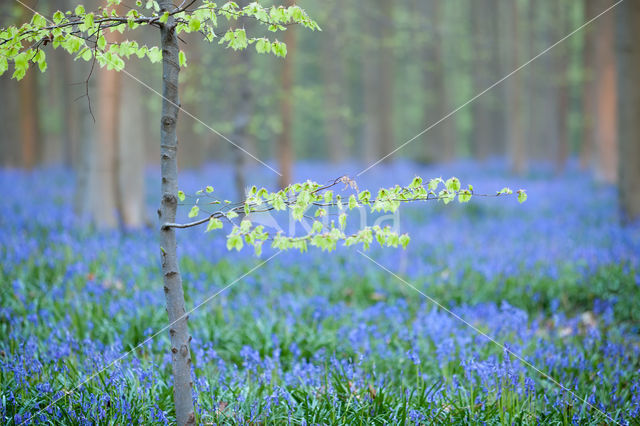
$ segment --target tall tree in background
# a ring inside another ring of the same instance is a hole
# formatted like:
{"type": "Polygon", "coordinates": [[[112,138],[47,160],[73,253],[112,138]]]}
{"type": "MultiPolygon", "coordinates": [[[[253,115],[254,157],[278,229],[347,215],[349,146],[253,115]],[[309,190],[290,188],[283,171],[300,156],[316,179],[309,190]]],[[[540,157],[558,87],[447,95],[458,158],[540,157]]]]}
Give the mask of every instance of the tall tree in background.
{"type": "Polygon", "coordinates": [[[343,111],[346,99],[344,95],[345,85],[345,77],[344,62],[341,55],[344,44],[340,36],[340,32],[343,27],[342,16],[342,3],[338,0],[329,0],[325,2],[328,9],[325,30],[322,34],[323,38],[323,63],[325,122],[325,135],[327,143],[327,150],[330,161],[335,162],[345,161],[347,154],[346,140],[347,136],[347,129],[343,111]]]}
{"type": "MultiPolygon", "coordinates": [[[[535,158],[550,161],[556,160],[556,144],[559,138],[558,129],[559,131],[558,118],[563,112],[558,110],[558,84],[557,66],[559,50],[553,50],[541,56],[533,63],[527,67],[529,92],[527,97],[528,105],[528,129],[527,154],[535,158]]],[[[532,57],[550,46],[557,41],[556,37],[558,33],[556,27],[557,22],[554,16],[556,0],[537,0],[528,2],[529,8],[529,51],[526,59],[532,57]]]]}
{"type": "Polygon", "coordinates": [[[618,61],[618,103],[619,167],[618,172],[619,198],[623,222],[636,221],[640,219],[640,86],[637,81],[640,68],[640,2],[634,1],[628,1],[620,4],[616,12],[617,25],[616,40],[616,49],[618,61]]]}
{"type": "Polygon", "coordinates": [[[380,10],[374,6],[363,10],[364,29],[361,34],[362,38],[362,50],[361,59],[363,90],[363,127],[361,145],[362,156],[367,164],[378,160],[382,151],[381,133],[378,131],[377,120],[378,116],[377,113],[379,98],[380,69],[378,60],[379,54],[379,46],[381,42],[381,37],[377,25],[379,20],[380,10]]]}
{"type": "MultiPolygon", "coordinates": [[[[580,166],[584,169],[590,168],[593,164],[594,160],[594,153],[596,144],[595,131],[595,124],[597,120],[597,98],[595,73],[596,65],[596,59],[595,48],[597,33],[597,29],[595,25],[590,25],[584,29],[583,65],[584,69],[583,100],[583,107],[582,122],[583,126],[582,141],[580,148],[580,166]]],[[[591,19],[596,15],[597,11],[595,10],[596,4],[594,0],[584,0],[584,21],[591,19]]]]}
{"type": "MultiPolygon", "coordinates": [[[[480,93],[500,78],[499,36],[498,31],[499,2],[495,0],[489,0],[484,2],[471,1],[471,10],[473,33],[474,62],[473,79],[475,93],[480,93]]],[[[477,159],[484,160],[489,156],[500,153],[504,138],[503,127],[504,121],[501,117],[499,100],[503,95],[503,86],[496,86],[472,104],[473,117],[472,150],[477,159]]]]}
{"type": "MultiPolygon", "coordinates": [[[[557,129],[556,133],[555,168],[556,173],[562,173],[565,169],[569,154],[569,139],[568,118],[570,109],[569,100],[569,91],[568,68],[570,55],[569,54],[569,44],[558,46],[558,51],[554,54],[555,64],[554,69],[557,75],[555,83],[556,89],[556,109],[557,113],[556,122],[557,129]]],[[[561,2],[555,2],[552,10],[553,14],[551,20],[555,23],[554,30],[555,39],[559,40],[566,34],[569,20],[568,4],[561,2]]]]}
{"type": "MultiPolygon", "coordinates": [[[[247,49],[243,49],[232,53],[232,63],[234,79],[234,98],[233,139],[234,143],[246,150],[249,144],[249,126],[251,121],[253,110],[253,90],[250,75],[252,51],[247,49]]],[[[246,198],[246,180],[247,154],[237,147],[232,145],[234,168],[234,182],[238,199],[242,199],[246,198]]],[[[249,0],[242,0],[238,2],[240,7],[244,7],[250,3],[249,0]]],[[[251,23],[246,23],[245,27],[249,32],[251,23]]]]}
{"type": "MultiPolygon", "coordinates": [[[[519,174],[524,174],[527,168],[526,157],[526,144],[524,130],[524,118],[522,114],[523,102],[523,97],[522,74],[517,72],[507,80],[508,102],[508,136],[509,143],[508,148],[510,168],[512,172],[519,174]]],[[[511,20],[509,20],[510,26],[509,33],[511,37],[510,62],[512,69],[516,69],[520,64],[520,50],[519,46],[521,41],[520,34],[518,29],[519,13],[518,1],[507,2],[507,4],[510,9],[511,20]]]]}
{"type": "MultiPolygon", "coordinates": [[[[118,180],[117,176],[119,135],[120,126],[121,76],[119,72],[105,68],[97,69],[97,97],[98,101],[97,112],[99,119],[96,124],[98,133],[96,139],[96,143],[92,145],[90,157],[91,164],[88,191],[90,216],[98,228],[116,228],[119,223],[118,212],[121,211],[118,180]]],[[[107,43],[120,42],[122,37],[120,33],[107,30],[105,36],[107,43]]]]}
{"type": "MultiPolygon", "coordinates": [[[[363,134],[363,155],[366,163],[376,161],[390,153],[394,148],[393,131],[393,11],[391,0],[375,0],[374,7],[368,8],[365,17],[364,46],[362,54],[363,81],[364,125],[363,134]]],[[[391,161],[392,156],[384,158],[385,162],[391,161]]]]}
{"type": "MultiPolygon", "coordinates": [[[[380,134],[381,146],[380,158],[390,153],[394,148],[393,115],[393,84],[394,80],[393,69],[394,58],[393,39],[393,31],[394,25],[392,0],[376,0],[376,5],[380,13],[381,20],[379,24],[379,30],[381,33],[381,38],[378,59],[380,70],[380,84],[377,115],[378,129],[380,134]]],[[[389,156],[383,161],[389,161],[393,158],[389,156]]]]}
{"type": "MultiPolygon", "coordinates": [[[[523,103],[523,95],[522,74],[517,72],[509,78],[507,83],[508,99],[508,150],[510,167],[513,173],[524,174],[526,171],[526,146],[524,130],[523,103]]],[[[512,69],[516,69],[520,64],[520,50],[519,46],[521,42],[519,28],[519,7],[517,1],[512,1],[508,3],[510,10],[510,28],[509,32],[510,36],[510,62],[512,69]]]]}
{"type": "MultiPolygon", "coordinates": [[[[423,119],[425,128],[433,124],[448,114],[451,110],[451,97],[447,85],[443,49],[442,24],[443,16],[440,0],[426,0],[420,2],[425,22],[429,30],[429,37],[423,39],[422,54],[421,61],[423,65],[423,119]]],[[[453,124],[451,120],[447,120],[438,124],[423,135],[424,145],[420,159],[425,162],[435,162],[450,161],[455,157],[456,143],[453,124]]]]}
{"type": "MultiPolygon", "coordinates": [[[[280,187],[283,188],[292,183],[292,167],[294,156],[294,150],[292,136],[293,114],[293,93],[295,64],[296,38],[295,28],[291,27],[285,31],[284,38],[284,42],[287,47],[287,56],[284,60],[281,79],[281,97],[280,101],[281,115],[281,131],[278,140],[278,147],[279,167],[281,175],[278,181],[280,187]]],[[[293,6],[296,2],[293,0],[287,0],[286,6],[293,6]]]]}
{"type": "MultiPolygon", "coordinates": [[[[144,145],[147,134],[144,127],[143,107],[139,100],[143,98],[142,85],[130,78],[123,78],[121,84],[121,105],[125,108],[118,108],[117,112],[119,124],[117,143],[117,153],[116,170],[118,187],[116,193],[119,198],[118,202],[122,223],[126,228],[138,228],[146,224],[145,207],[145,186],[144,177],[145,155],[144,145]]],[[[135,76],[138,67],[134,66],[130,67],[135,76]]]]}
{"type": "MultiPolygon", "coordinates": [[[[598,180],[609,183],[615,183],[617,179],[617,164],[618,160],[617,139],[617,115],[616,66],[615,45],[614,41],[615,33],[615,13],[606,13],[600,17],[596,23],[598,30],[595,40],[595,62],[596,96],[597,102],[596,107],[597,117],[595,125],[596,156],[595,163],[595,173],[598,180]]],[[[595,4],[595,10],[599,13],[611,5],[610,0],[593,0],[595,4]]]]}
{"type": "MultiPolygon", "coordinates": [[[[38,75],[34,72],[26,74],[23,80],[18,83],[19,97],[20,121],[20,138],[22,166],[27,169],[33,168],[36,164],[38,160],[39,143],[41,138],[40,131],[38,104],[38,75]]],[[[23,5],[20,5],[22,13],[20,19],[23,21],[28,20],[31,15],[30,9],[36,8],[37,0],[25,0],[23,5]]]]}

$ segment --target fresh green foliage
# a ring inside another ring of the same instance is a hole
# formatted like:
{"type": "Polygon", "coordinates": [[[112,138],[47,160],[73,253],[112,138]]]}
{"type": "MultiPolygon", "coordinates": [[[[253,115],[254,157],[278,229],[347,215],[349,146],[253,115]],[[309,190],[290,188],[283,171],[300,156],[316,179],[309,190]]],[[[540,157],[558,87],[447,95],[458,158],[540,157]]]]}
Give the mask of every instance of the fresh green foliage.
{"type": "MultiPolygon", "coordinates": [[[[256,1],[242,8],[232,1],[220,4],[210,1],[197,1],[195,8],[189,1],[171,11],[161,10],[156,1],[137,2],[136,6],[121,14],[120,0],[110,0],[107,6],[95,12],[87,12],[81,4],[72,11],[58,11],[49,19],[38,13],[28,22],[19,27],[11,26],[0,30],[0,75],[7,71],[12,64],[14,70],[12,77],[18,80],[23,78],[31,64],[37,64],[43,73],[47,68],[46,55],[42,48],[50,44],[55,48],[62,48],[79,59],[86,61],[96,61],[103,68],[121,70],[125,67],[125,60],[135,55],[139,58],[147,58],[153,63],[161,61],[162,53],[159,47],[142,45],[130,40],[108,42],[107,32],[122,32],[144,25],[157,26],[164,25],[171,16],[175,22],[175,30],[178,34],[198,32],[209,42],[215,41],[237,51],[254,45],[258,53],[270,53],[282,57],[286,56],[287,50],[283,42],[262,37],[253,37],[247,34],[244,28],[233,28],[240,18],[254,19],[271,32],[284,31],[289,25],[298,24],[313,30],[320,30],[319,26],[298,6],[283,7],[279,6],[264,7],[256,1]],[[219,17],[226,23],[219,30],[219,17]]],[[[186,66],[188,61],[182,50],[179,56],[180,66],[186,66]]]]}
{"type": "MultiPolygon", "coordinates": [[[[459,179],[453,176],[445,181],[441,178],[430,179],[425,187],[422,177],[415,177],[409,185],[404,187],[397,185],[393,187],[380,189],[374,199],[369,190],[360,191],[355,181],[345,175],[326,185],[310,181],[293,184],[277,192],[270,192],[264,188],[251,187],[246,201],[236,204],[226,203],[223,208],[211,213],[205,218],[183,225],[165,223],[164,227],[190,227],[208,223],[206,231],[223,228],[223,219],[233,225],[227,237],[227,249],[241,250],[245,244],[254,247],[256,254],[260,255],[265,240],[271,240],[271,246],[280,250],[297,249],[304,252],[311,245],[330,252],[341,242],[345,246],[360,245],[367,250],[375,239],[381,247],[407,247],[411,237],[407,234],[399,234],[387,226],[366,226],[351,234],[345,233],[349,211],[358,208],[368,209],[372,213],[395,213],[403,203],[421,201],[442,201],[445,205],[457,198],[460,203],[468,203],[474,194],[472,185],[463,190],[459,179]],[[294,221],[301,222],[306,218],[325,218],[324,222],[316,219],[307,234],[301,236],[283,235],[281,231],[272,236],[260,225],[254,226],[249,215],[288,210],[294,221]],[[344,190],[350,192],[346,207],[342,202],[342,196],[334,194],[333,187],[344,183],[344,190]],[[338,225],[332,220],[327,220],[329,208],[337,209],[338,225]],[[233,221],[243,215],[239,225],[233,221]]],[[[201,194],[209,197],[211,206],[223,203],[211,195],[214,187],[208,186],[203,190],[196,191],[197,198],[188,215],[189,219],[197,217],[201,210],[198,205],[201,194]]],[[[483,197],[509,195],[513,193],[510,189],[505,188],[493,195],[478,194],[483,197]]],[[[517,192],[517,199],[521,203],[527,200],[526,191],[520,188],[517,192]]],[[[178,191],[181,202],[185,199],[184,191],[178,191]]]]}

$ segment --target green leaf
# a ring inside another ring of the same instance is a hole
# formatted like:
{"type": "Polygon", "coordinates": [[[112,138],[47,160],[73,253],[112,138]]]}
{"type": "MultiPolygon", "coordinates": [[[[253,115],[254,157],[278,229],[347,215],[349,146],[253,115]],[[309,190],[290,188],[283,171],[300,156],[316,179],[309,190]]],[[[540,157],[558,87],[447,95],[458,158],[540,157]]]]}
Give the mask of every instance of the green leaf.
{"type": "Polygon", "coordinates": [[[211,186],[206,186],[206,189],[205,189],[207,193],[212,193],[214,190],[215,189],[211,186]]]}
{"type": "Polygon", "coordinates": [[[186,67],[187,65],[186,57],[184,51],[180,50],[179,55],[179,63],[180,67],[186,67]]]}
{"type": "Polygon", "coordinates": [[[93,13],[88,13],[87,15],[86,13],[84,20],[84,24],[85,30],[88,30],[92,28],[94,24],[94,17],[93,13]]]}
{"type": "Polygon", "coordinates": [[[162,23],[166,23],[168,20],[169,16],[169,12],[166,12],[166,10],[160,18],[159,17],[159,22],[162,23]]]}
{"type": "Polygon", "coordinates": [[[156,46],[155,46],[150,49],[148,49],[147,54],[147,55],[149,59],[152,63],[160,62],[162,59],[162,51],[156,46]]]}
{"type": "Polygon", "coordinates": [[[189,218],[197,217],[199,213],[199,207],[196,205],[194,205],[191,209],[188,215],[189,218]]]}
{"type": "Polygon", "coordinates": [[[1,75],[8,70],[8,62],[6,57],[4,56],[0,56],[0,75],[1,75]]]}
{"type": "Polygon", "coordinates": [[[446,189],[450,192],[456,192],[460,190],[461,184],[460,186],[460,182],[457,177],[452,177],[445,182],[446,189]]]}
{"type": "Polygon", "coordinates": [[[471,199],[472,195],[470,191],[468,190],[464,190],[460,192],[459,193],[459,202],[461,203],[465,203],[469,201],[471,199]]]}
{"type": "Polygon", "coordinates": [[[429,181],[428,188],[429,191],[435,191],[438,187],[442,180],[441,178],[434,178],[429,181]]]}
{"type": "Polygon", "coordinates": [[[422,186],[422,178],[418,176],[416,176],[408,187],[412,189],[417,188],[422,186]]]}
{"type": "Polygon", "coordinates": [[[213,230],[222,228],[223,227],[222,220],[221,222],[218,218],[212,217],[211,217],[209,221],[206,229],[205,232],[209,232],[213,230]]]}
{"type": "Polygon", "coordinates": [[[229,235],[227,241],[227,250],[231,250],[235,248],[238,252],[242,249],[243,245],[242,235],[229,235]]]}
{"type": "Polygon", "coordinates": [[[75,9],[74,14],[78,16],[83,15],[85,13],[85,9],[84,6],[80,5],[78,5],[75,9]]]}
{"type": "Polygon", "coordinates": [[[527,199],[527,194],[525,190],[521,189],[520,188],[517,192],[517,198],[519,203],[522,203],[526,201],[527,199]]]}
{"type": "Polygon", "coordinates": [[[402,234],[399,238],[399,242],[403,249],[407,249],[406,248],[410,241],[410,239],[409,235],[405,233],[406,234],[402,234]]]}
{"type": "Polygon", "coordinates": [[[352,194],[349,198],[348,206],[350,210],[358,206],[358,204],[355,195],[352,194]]]}
{"type": "Polygon", "coordinates": [[[192,17],[189,22],[189,30],[190,32],[194,32],[198,31],[201,27],[201,23],[200,20],[194,17],[192,17]]]}
{"type": "Polygon", "coordinates": [[[311,233],[320,233],[323,229],[323,225],[321,222],[316,220],[313,224],[312,226],[311,233]]]}
{"type": "Polygon", "coordinates": [[[60,23],[65,18],[63,12],[59,11],[59,10],[55,12],[53,16],[53,21],[56,25],[60,23]]]}
{"type": "Polygon", "coordinates": [[[346,226],[347,214],[345,213],[343,213],[339,215],[339,221],[340,229],[344,230],[346,226]]]}
{"type": "Polygon", "coordinates": [[[226,213],[226,217],[229,219],[232,219],[238,217],[238,214],[234,211],[233,210],[226,213]]]}
{"type": "Polygon", "coordinates": [[[82,52],[81,56],[83,60],[88,61],[92,59],[93,55],[91,49],[87,48],[84,48],[86,49],[82,52]]]}
{"type": "Polygon", "coordinates": [[[29,58],[29,51],[24,51],[26,52],[22,52],[14,57],[14,66],[15,70],[12,77],[17,80],[21,80],[24,76],[29,66],[28,60],[29,58]]]}
{"type": "Polygon", "coordinates": [[[107,44],[106,39],[103,34],[101,34],[98,39],[97,42],[97,47],[102,50],[104,50],[107,44]]]}
{"type": "Polygon", "coordinates": [[[240,227],[240,229],[239,227],[241,233],[247,233],[250,229],[252,225],[252,223],[251,221],[247,219],[243,219],[241,222],[240,227]]]}

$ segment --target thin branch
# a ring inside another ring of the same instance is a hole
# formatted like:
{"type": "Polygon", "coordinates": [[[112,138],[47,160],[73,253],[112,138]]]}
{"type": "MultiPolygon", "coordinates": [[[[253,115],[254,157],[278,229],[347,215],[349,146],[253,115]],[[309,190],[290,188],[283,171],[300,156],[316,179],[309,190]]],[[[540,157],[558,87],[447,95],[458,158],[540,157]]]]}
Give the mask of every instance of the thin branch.
{"type": "MultiPolygon", "coordinates": [[[[250,203],[246,200],[243,202],[235,203],[233,208],[226,210],[219,210],[202,219],[192,222],[180,224],[178,223],[165,223],[161,225],[161,229],[176,228],[180,229],[189,228],[201,225],[213,218],[224,218],[229,219],[226,214],[233,212],[244,215],[245,209],[249,209],[248,213],[262,213],[276,210],[272,205],[273,201],[263,201],[260,205],[266,204],[266,207],[259,210],[252,209],[259,206],[257,203],[250,203]]],[[[433,191],[429,191],[426,197],[419,197],[407,199],[390,198],[369,200],[368,205],[373,206],[377,201],[392,202],[400,202],[437,201],[445,199],[452,199],[459,195],[462,191],[457,191],[449,193],[444,196],[436,195],[433,191]]],[[[358,188],[354,181],[347,176],[343,176],[326,185],[319,187],[309,193],[314,196],[319,192],[335,186],[340,183],[344,183],[351,188],[358,188]]],[[[323,202],[316,200],[309,204],[318,207],[338,207],[338,202],[323,202]]],[[[473,197],[499,197],[509,195],[505,193],[487,194],[476,194],[469,190],[469,194],[473,197]]],[[[284,204],[288,206],[295,204],[297,197],[284,200],[284,204]]],[[[282,191],[287,193],[291,185],[282,191]]],[[[404,191],[409,191],[406,187],[404,191]]]]}

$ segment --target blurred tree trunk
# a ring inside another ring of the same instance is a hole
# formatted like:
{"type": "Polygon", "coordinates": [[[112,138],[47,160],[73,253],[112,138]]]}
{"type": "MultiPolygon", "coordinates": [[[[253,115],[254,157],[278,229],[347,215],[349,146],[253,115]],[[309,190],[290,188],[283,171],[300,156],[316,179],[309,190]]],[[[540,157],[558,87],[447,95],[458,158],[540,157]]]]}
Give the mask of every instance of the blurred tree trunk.
{"type": "MultiPolygon", "coordinates": [[[[22,80],[18,82],[19,98],[20,124],[20,137],[22,166],[27,169],[31,169],[37,164],[39,147],[41,137],[40,130],[38,100],[38,87],[37,74],[39,71],[34,64],[28,71],[22,80]]],[[[29,21],[34,12],[30,12],[37,8],[37,0],[23,0],[24,6],[21,5],[21,16],[20,20],[25,22],[29,21]]]]}
{"type": "MultiPolygon", "coordinates": [[[[278,141],[278,150],[280,175],[278,182],[281,189],[292,183],[292,167],[294,152],[292,137],[293,113],[293,94],[296,40],[295,26],[290,26],[285,32],[284,37],[284,41],[287,47],[287,56],[284,60],[282,71],[281,86],[282,87],[280,105],[282,126],[278,141]]],[[[295,5],[295,0],[287,0],[286,5],[291,6],[295,5]]]]}
{"type": "Polygon", "coordinates": [[[377,121],[378,116],[377,112],[379,99],[379,86],[381,75],[378,61],[380,37],[377,25],[378,17],[380,13],[379,9],[374,7],[363,10],[364,27],[362,45],[363,46],[362,59],[364,125],[362,139],[362,155],[366,163],[371,163],[380,159],[381,145],[381,135],[378,130],[377,121]]]}
{"type": "MultiPolygon", "coordinates": [[[[21,164],[21,147],[19,143],[21,135],[20,128],[14,125],[4,125],[2,133],[0,147],[0,153],[1,165],[5,167],[19,167],[21,164]]],[[[18,123],[20,119],[17,108],[11,104],[13,100],[19,99],[18,83],[10,79],[11,75],[5,72],[0,78],[0,118],[3,123],[18,123]]]]}
{"type": "MultiPolygon", "coordinates": [[[[252,49],[244,49],[232,53],[232,64],[234,71],[234,103],[233,136],[232,140],[240,147],[251,152],[248,148],[250,136],[249,129],[252,117],[254,106],[254,99],[250,74],[252,49]]],[[[248,161],[250,157],[239,148],[231,145],[232,149],[234,165],[234,180],[237,200],[243,200],[246,198],[246,170],[248,161]]],[[[238,2],[241,8],[249,4],[249,0],[245,0],[238,2]]],[[[251,29],[248,22],[244,24],[248,33],[251,29]]]]}
{"type": "MultiPolygon", "coordinates": [[[[526,161],[526,150],[524,128],[524,122],[522,113],[523,101],[523,95],[522,74],[517,72],[507,80],[508,89],[508,147],[510,167],[512,171],[517,174],[524,174],[527,168],[526,161]]],[[[510,24],[511,54],[511,68],[516,69],[520,64],[520,57],[519,46],[521,41],[518,27],[520,22],[519,13],[518,2],[514,1],[510,2],[511,14],[510,24]]]]}
{"type": "Polygon", "coordinates": [[[327,142],[327,149],[330,161],[334,163],[345,161],[347,154],[346,140],[347,132],[343,111],[345,101],[344,94],[345,87],[344,80],[344,64],[341,52],[344,45],[338,36],[342,23],[339,0],[331,0],[329,6],[329,15],[325,27],[323,49],[324,102],[325,108],[325,135],[327,142]]]}
{"type": "MultiPolygon", "coordinates": [[[[422,2],[424,18],[429,24],[431,37],[425,40],[423,50],[423,73],[424,95],[423,114],[424,128],[428,128],[451,112],[450,98],[445,75],[445,64],[442,49],[442,16],[441,5],[438,0],[427,0],[422,2]]],[[[424,148],[419,159],[425,163],[450,161],[455,157],[456,145],[453,122],[449,120],[445,120],[429,130],[423,137],[424,148]]]]}
{"type": "MultiPolygon", "coordinates": [[[[555,164],[555,170],[557,174],[562,173],[565,169],[569,154],[569,134],[568,130],[569,100],[568,64],[570,55],[568,44],[563,46],[558,46],[559,50],[555,54],[555,58],[557,74],[557,96],[556,100],[557,104],[557,134],[555,164]]],[[[555,2],[555,28],[556,40],[560,39],[567,33],[568,13],[568,5],[562,2],[555,2]]]]}
{"type": "MultiPolygon", "coordinates": [[[[597,107],[596,105],[597,119],[595,127],[596,149],[596,156],[595,171],[596,177],[600,182],[615,183],[617,178],[617,112],[616,79],[616,63],[614,38],[615,34],[615,13],[605,13],[596,23],[598,30],[595,43],[596,67],[595,71],[596,81],[597,107]]],[[[609,0],[594,0],[596,4],[596,11],[599,12],[606,9],[610,4],[609,0]]]]}
{"type": "Polygon", "coordinates": [[[627,222],[640,220],[640,87],[637,82],[637,78],[640,67],[640,2],[623,2],[615,12],[617,21],[616,47],[618,62],[618,104],[619,118],[618,122],[619,146],[619,167],[618,172],[619,198],[622,221],[627,222]]]}
{"type": "MultiPolygon", "coordinates": [[[[558,50],[563,47],[559,45],[557,49],[541,56],[532,64],[528,67],[529,75],[529,129],[528,154],[537,159],[546,160],[553,164],[555,162],[557,142],[559,138],[558,131],[558,120],[559,114],[558,107],[557,60],[558,50]]],[[[530,51],[527,59],[536,55],[556,42],[557,31],[554,27],[557,21],[553,15],[556,9],[551,2],[556,2],[556,0],[537,0],[529,2],[530,24],[530,51]]]]}
{"type": "MultiPolygon", "coordinates": [[[[392,0],[377,0],[377,6],[381,13],[381,21],[378,29],[381,33],[381,37],[378,61],[380,69],[379,94],[377,115],[378,129],[380,133],[381,149],[378,156],[383,157],[389,154],[393,151],[395,145],[394,141],[393,122],[393,84],[394,80],[393,71],[394,56],[393,41],[393,15],[392,0]]],[[[383,162],[391,162],[392,156],[384,158],[383,162]]]]}
{"type": "MultiPolygon", "coordinates": [[[[498,51],[499,42],[498,29],[498,9],[499,5],[496,0],[490,0],[483,2],[471,1],[471,11],[473,31],[474,65],[473,80],[475,93],[479,93],[490,87],[492,83],[500,78],[500,61],[498,51]]],[[[472,136],[472,151],[477,159],[484,160],[491,155],[497,154],[504,136],[501,131],[503,119],[501,120],[498,108],[498,99],[503,86],[499,85],[490,90],[472,104],[473,129],[472,136]]]]}
{"type": "MultiPolygon", "coordinates": [[[[595,73],[596,63],[595,47],[597,35],[597,29],[595,25],[591,25],[584,29],[584,69],[583,104],[583,122],[582,143],[580,147],[580,165],[583,170],[589,168],[593,165],[594,159],[594,153],[596,144],[595,137],[595,124],[597,120],[597,101],[595,73]]],[[[595,4],[595,0],[584,0],[584,21],[591,19],[596,15],[595,4]]]]}
{"type": "MultiPolygon", "coordinates": [[[[96,115],[97,139],[91,150],[91,163],[88,189],[91,194],[89,209],[90,217],[97,227],[101,229],[117,227],[119,222],[118,213],[120,200],[118,180],[118,160],[120,104],[121,74],[114,70],[107,70],[106,66],[96,71],[98,88],[96,97],[97,103],[96,115]]],[[[116,42],[120,40],[122,36],[119,32],[111,32],[107,30],[105,34],[108,43],[116,42]]]]}
{"type": "MultiPolygon", "coordinates": [[[[249,73],[251,62],[250,51],[247,49],[233,53],[233,64],[235,71],[234,75],[236,78],[235,103],[233,125],[233,142],[244,149],[248,146],[249,134],[249,127],[251,120],[253,105],[253,96],[249,73]]],[[[246,180],[247,154],[237,147],[232,146],[234,165],[234,181],[236,190],[237,200],[243,200],[246,198],[246,180]]]]}
{"type": "MultiPolygon", "coordinates": [[[[118,145],[117,162],[118,188],[117,192],[119,198],[118,204],[123,225],[128,228],[139,228],[146,224],[145,209],[145,184],[144,180],[145,158],[145,132],[142,109],[140,101],[143,97],[142,86],[131,78],[124,78],[121,84],[121,101],[117,108],[119,126],[117,138],[118,145]]],[[[134,65],[133,70],[134,75],[139,75],[134,65]]]]}

